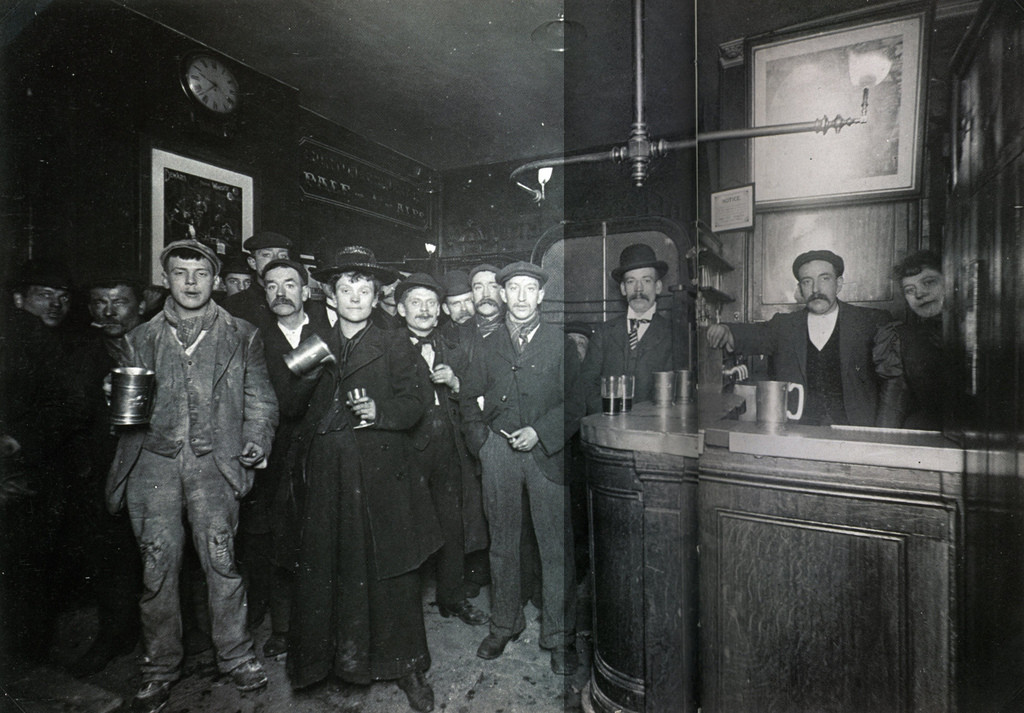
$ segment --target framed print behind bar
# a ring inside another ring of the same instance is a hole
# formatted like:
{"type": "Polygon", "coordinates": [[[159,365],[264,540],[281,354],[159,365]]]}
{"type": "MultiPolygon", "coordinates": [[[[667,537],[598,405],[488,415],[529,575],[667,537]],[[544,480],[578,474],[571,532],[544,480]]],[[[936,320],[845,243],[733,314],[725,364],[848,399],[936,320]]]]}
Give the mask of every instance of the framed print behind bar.
{"type": "Polygon", "coordinates": [[[921,158],[923,89],[922,83],[925,17],[922,13],[758,44],[751,43],[752,127],[810,121],[824,117],[865,117],[866,123],[850,125],[838,132],[790,134],[752,139],[752,167],[758,207],[855,199],[881,194],[910,194],[918,189],[921,158]]]}
{"type": "Polygon", "coordinates": [[[220,256],[230,253],[241,253],[242,241],[253,234],[253,177],[205,162],[154,148],[151,152],[150,184],[151,206],[151,241],[150,280],[158,285],[162,272],[158,257],[165,245],[176,240],[194,238],[211,247],[220,256]]]}

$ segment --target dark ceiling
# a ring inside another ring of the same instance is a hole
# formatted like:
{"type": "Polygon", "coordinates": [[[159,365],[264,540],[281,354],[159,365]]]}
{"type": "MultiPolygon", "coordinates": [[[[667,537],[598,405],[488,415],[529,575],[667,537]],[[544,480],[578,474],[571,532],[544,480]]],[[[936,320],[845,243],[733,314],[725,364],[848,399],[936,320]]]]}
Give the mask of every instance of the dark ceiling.
{"type": "MultiPolygon", "coordinates": [[[[443,169],[535,157],[626,142],[633,119],[632,15],[631,0],[568,0],[564,12],[583,25],[588,36],[569,54],[547,51],[530,40],[534,30],[563,11],[561,0],[115,0],[121,4],[162,23],[300,91],[301,105],[359,134],[438,169],[443,169]]],[[[656,137],[679,137],[692,126],[692,0],[646,0],[648,127],[656,137]]]]}
{"type": "MultiPolygon", "coordinates": [[[[626,143],[635,114],[632,0],[565,0],[513,0],[111,0],[164,24],[300,91],[301,105],[350,130],[439,170],[575,152],[626,143]],[[565,54],[545,50],[530,40],[534,30],[562,12],[585,27],[587,38],[565,54]]],[[[645,118],[652,138],[691,138],[698,116],[715,117],[719,44],[854,9],[910,4],[877,0],[645,0],[645,118]]],[[[939,9],[976,4],[976,0],[938,0],[939,9]]],[[[46,0],[0,0],[0,4],[44,5],[46,0]]]]}

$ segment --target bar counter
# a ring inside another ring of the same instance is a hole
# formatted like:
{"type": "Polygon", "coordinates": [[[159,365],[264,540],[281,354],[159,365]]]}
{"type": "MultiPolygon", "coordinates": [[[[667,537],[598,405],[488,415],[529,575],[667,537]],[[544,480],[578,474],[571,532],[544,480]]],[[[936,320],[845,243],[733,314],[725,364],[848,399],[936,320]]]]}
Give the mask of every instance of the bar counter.
{"type": "Polygon", "coordinates": [[[633,713],[697,712],[697,459],[702,446],[693,405],[660,407],[650,403],[636,403],[630,413],[611,416],[597,414],[586,417],[580,426],[586,463],[594,605],[594,654],[591,678],[582,697],[586,711],[633,713]]]}
{"type": "Polygon", "coordinates": [[[774,429],[752,422],[719,420],[704,423],[705,447],[699,459],[701,670],[701,707],[709,713],[754,710],[833,711],[918,711],[926,713],[956,710],[957,583],[964,510],[964,451],[941,433],[870,428],[789,426],[774,429]]]}

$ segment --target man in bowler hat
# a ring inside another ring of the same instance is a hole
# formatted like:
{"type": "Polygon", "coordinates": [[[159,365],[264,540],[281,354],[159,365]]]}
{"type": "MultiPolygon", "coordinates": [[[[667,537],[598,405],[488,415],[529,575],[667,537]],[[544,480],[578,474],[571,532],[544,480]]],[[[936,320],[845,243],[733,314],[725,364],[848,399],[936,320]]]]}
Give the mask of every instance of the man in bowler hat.
{"type": "Polygon", "coordinates": [[[674,353],[671,320],[657,309],[657,297],[663,290],[663,279],[668,271],[668,264],[658,258],[651,247],[642,243],[628,245],[621,253],[618,266],[611,271],[611,277],[618,283],[620,292],[628,306],[626,313],[612,318],[597,329],[590,341],[581,371],[581,379],[588,413],[601,412],[600,376],[605,375],[633,375],[635,379],[634,399],[638,402],[654,400],[652,372],[682,368],[682,355],[674,353]]]}

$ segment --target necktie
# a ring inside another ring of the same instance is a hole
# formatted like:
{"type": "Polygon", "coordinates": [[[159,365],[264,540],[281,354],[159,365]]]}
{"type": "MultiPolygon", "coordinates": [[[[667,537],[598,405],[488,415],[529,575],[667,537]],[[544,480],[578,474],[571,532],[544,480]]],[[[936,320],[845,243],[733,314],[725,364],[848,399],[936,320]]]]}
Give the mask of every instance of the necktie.
{"type": "Polygon", "coordinates": [[[630,350],[636,350],[639,342],[639,332],[638,332],[640,324],[646,324],[650,323],[651,319],[630,319],[629,338],[630,350]]]}

